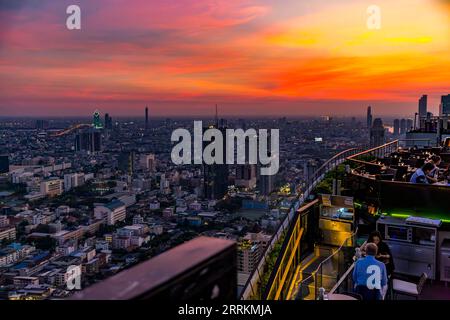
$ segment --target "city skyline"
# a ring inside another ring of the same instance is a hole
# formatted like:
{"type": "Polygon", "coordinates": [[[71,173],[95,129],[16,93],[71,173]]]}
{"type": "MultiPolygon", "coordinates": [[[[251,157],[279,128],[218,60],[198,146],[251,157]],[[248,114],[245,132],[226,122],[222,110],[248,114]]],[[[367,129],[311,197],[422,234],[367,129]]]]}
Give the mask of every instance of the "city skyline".
{"type": "Polygon", "coordinates": [[[136,1],[131,8],[123,0],[117,0],[112,7],[105,1],[78,1],[82,14],[81,30],[67,30],[65,24],[67,3],[20,1],[7,0],[0,7],[1,26],[0,55],[0,81],[5,84],[0,89],[0,113],[4,116],[77,116],[90,113],[93,107],[116,116],[139,116],[146,105],[151,107],[150,116],[210,115],[214,104],[218,103],[222,116],[239,115],[364,115],[368,105],[372,105],[377,115],[403,116],[417,111],[417,99],[424,94],[428,95],[429,110],[436,114],[441,95],[448,94],[450,71],[446,67],[450,63],[449,6],[445,1],[377,1],[381,11],[381,30],[367,29],[367,8],[371,3],[363,1],[318,1],[313,4],[294,1],[281,4],[271,0],[207,1],[200,3],[189,0],[168,4],[163,1],[136,1]]]}

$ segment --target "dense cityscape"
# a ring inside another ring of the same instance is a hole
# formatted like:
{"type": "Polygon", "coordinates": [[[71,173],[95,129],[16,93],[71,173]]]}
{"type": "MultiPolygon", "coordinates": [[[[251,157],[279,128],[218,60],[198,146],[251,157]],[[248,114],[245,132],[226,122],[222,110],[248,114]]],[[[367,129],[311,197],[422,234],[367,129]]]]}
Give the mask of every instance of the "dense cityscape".
{"type": "MultiPolygon", "coordinates": [[[[80,290],[200,235],[234,240],[238,243],[238,288],[245,284],[268,243],[295,200],[303,193],[306,183],[313,173],[329,158],[343,150],[358,147],[374,147],[412,131],[415,121],[394,119],[392,129],[386,128],[380,118],[373,119],[372,107],[368,106],[366,119],[321,117],[292,119],[218,119],[203,119],[209,125],[230,128],[279,128],[281,133],[280,142],[280,170],[275,176],[261,176],[256,165],[199,165],[177,166],[172,163],[170,154],[173,143],[168,143],[172,131],[179,127],[191,130],[192,119],[150,118],[148,106],[140,119],[115,119],[107,113],[103,115],[96,109],[91,118],[77,119],[2,119],[0,123],[1,148],[0,237],[1,241],[0,260],[1,298],[8,299],[67,297],[72,293],[66,285],[74,274],[80,275],[80,290]]],[[[425,96],[419,100],[419,119],[430,120],[433,116],[427,112],[425,96]]],[[[448,96],[443,96],[442,100],[448,108],[448,96]]],[[[325,184],[323,192],[331,192],[325,184]]],[[[429,124],[422,124],[423,128],[429,129],[429,124]]]]}
{"type": "Polygon", "coordinates": [[[280,170],[276,176],[259,176],[256,165],[238,165],[206,171],[200,166],[174,166],[170,159],[170,134],[175,128],[184,127],[192,129],[192,119],[149,119],[147,108],[141,119],[114,119],[107,113],[102,117],[96,110],[91,119],[2,119],[0,125],[2,158],[1,194],[1,259],[2,299],[32,295],[39,291],[43,297],[68,295],[66,284],[70,274],[69,266],[77,266],[82,276],[82,288],[87,286],[199,235],[232,239],[240,243],[240,286],[245,283],[261,251],[289,208],[291,202],[301,193],[307,177],[332,155],[342,150],[368,143],[368,131],[364,122],[354,119],[335,119],[331,118],[259,120],[242,119],[218,120],[224,126],[236,128],[280,128],[280,170]],[[222,175],[215,175],[214,170],[225,170],[225,182],[222,175]]]}

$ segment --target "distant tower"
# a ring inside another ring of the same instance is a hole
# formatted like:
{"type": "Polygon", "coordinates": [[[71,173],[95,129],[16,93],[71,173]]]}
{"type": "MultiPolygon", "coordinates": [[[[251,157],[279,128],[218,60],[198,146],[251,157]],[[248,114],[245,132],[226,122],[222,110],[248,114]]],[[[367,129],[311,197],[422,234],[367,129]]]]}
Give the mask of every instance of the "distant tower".
{"type": "Polygon", "coordinates": [[[112,118],[110,117],[108,113],[106,113],[105,116],[104,121],[104,125],[105,129],[112,129],[112,118]]]}
{"type": "Polygon", "coordinates": [[[407,130],[407,123],[406,119],[401,119],[400,124],[400,134],[406,134],[407,130]]]}
{"type": "Polygon", "coordinates": [[[441,96],[441,107],[440,109],[442,114],[445,115],[450,115],[450,94],[449,94],[445,96],[441,96]]]}
{"type": "Polygon", "coordinates": [[[122,151],[119,155],[117,160],[118,162],[118,167],[122,172],[127,174],[131,176],[132,175],[133,175],[135,169],[134,165],[136,157],[136,152],[133,150],[129,151],[122,151]]]}
{"type": "Polygon", "coordinates": [[[238,165],[236,168],[236,177],[235,182],[236,186],[241,187],[249,188],[253,188],[255,187],[257,182],[256,173],[256,165],[252,164],[246,164],[242,165],[238,165]]]}
{"type": "Polygon", "coordinates": [[[146,107],[145,110],[145,129],[148,129],[149,127],[148,111],[148,107],[146,107]]]}
{"type": "Polygon", "coordinates": [[[373,117],[372,114],[372,110],[371,106],[368,106],[367,111],[367,128],[372,128],[372,121],[373,117]]]}
{"type": "MultiPolygon", "coordinates": [[[[213,199],[217,200],[220,199],[227,193],[228,189],[229,166],[226,163],[222,164],[217,164],[215,163],[210,165],[203,164],[203,191],[205,199],[213,199]]],[[[217,104],[216,106],[215,123],[214,127],[222,132],[223,136],[227,135],[226,134],[226,126],[219,126],[219,123],[217,109],[217,104]]],[[[226,154],[226,143],[224,143],[223,148],[223,154],[226,154]]],[[[206,126],[203,131],[207,130],[206,126]]],[[[205,145],[208,143],[204,143],[204,147],[205,145]]]]}
{"type": "Polygon", "coordinates": [[[79,131],[75,138],[75,151],[79,152],[81,151],[85,151],[89,153],[96,153],[102,151],[102,138],[101,131],[93,128],[88,129],[79,131]]]}
{"type": "Polygon", "coordinates": [[[103,127],[102,120],[101,122],[100,114],[98,110],[96,110],[93,115],[93,127],[96,129],[102,129],[103,127]]]}
{"type": "Polygon", "coordinates": [[[414,124],[413,119],[407,119],[406,122],[406,132],[411,131],[413,128],[414,124]]]}
{"type": "Polygon", "coordinates": [[[258,188],[260,192],[261,195],[265,195],[266,196],[270,195],[271,192],[275,190],[275,175],[261,175],[257,183],[258,183],[258,188]]]}
{"type": "Polygon", "coordinates": [[[372,147],[376,147],[384,144],[385,142],[385,128],[384,128],[382,120],[380,118],[376,118],[373,122],[373,125],[370,131],[370,146],[372,147]]]}
{"type": "Polygon", "coordinates": [[[399,119],[395,119],[394,122],[393,134],[396,136],[398,136],[400,133],[400,121],[399,119]]]}
{"type": "Polygon", "coordinates": [[[422,96],[419,100],[419,119],[424,118],[427,116],[427,95],[422,95],[422,96]]]}

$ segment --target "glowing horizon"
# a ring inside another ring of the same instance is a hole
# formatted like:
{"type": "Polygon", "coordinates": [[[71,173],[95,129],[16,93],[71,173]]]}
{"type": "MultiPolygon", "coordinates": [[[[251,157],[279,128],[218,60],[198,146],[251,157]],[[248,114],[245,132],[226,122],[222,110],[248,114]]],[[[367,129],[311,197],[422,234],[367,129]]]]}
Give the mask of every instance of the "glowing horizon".
{"type": "Polygon", "coordinates": [[[56,1],[4,0],[0,6],[0,115],[39,115],[72,116],[89,114],[96,108],[113,116],[139,115],[148,104],[152,115],[163,116],[210,115],[213,111],[213,104],[219,103],[223,115],[311,115],[315,114],[362,115],[369,104],[377,115],[411,114],[417,110],[417,101],[422,94],[429,95],[429,109],[436,114],[440,96],[450,93],[450,3],[443,0],[380,0],[376,3],[381,9],[381,30],[368,30],[366,9],[372,2],[359,0],[309,1],[241,0],[179,0],[175,3],[161,0],[134,0],[132,6],[126,0],[70,1],[56,1]],[[70,31],[65,28],[65,7],[77,3],[82,9],[82,30],[70,31]]]}

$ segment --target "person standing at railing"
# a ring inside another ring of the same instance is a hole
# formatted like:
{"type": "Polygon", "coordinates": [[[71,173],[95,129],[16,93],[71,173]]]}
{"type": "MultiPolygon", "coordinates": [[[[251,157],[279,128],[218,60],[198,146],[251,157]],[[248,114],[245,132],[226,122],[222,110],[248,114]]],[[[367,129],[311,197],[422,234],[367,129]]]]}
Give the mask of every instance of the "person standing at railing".
{"type": "Polygon", "coordinates": [[[376,244],[372,243],[368,243],[365,247],[366,256],[357,260],[353,272],[353,281],[355,285],[356,293],[360,294],[363,298],[363,300],[382,300],[382,290],[384,291],[387,287],[387,273],[385,264],[375,258],[378,252],[378,248],[376,244]]]}

